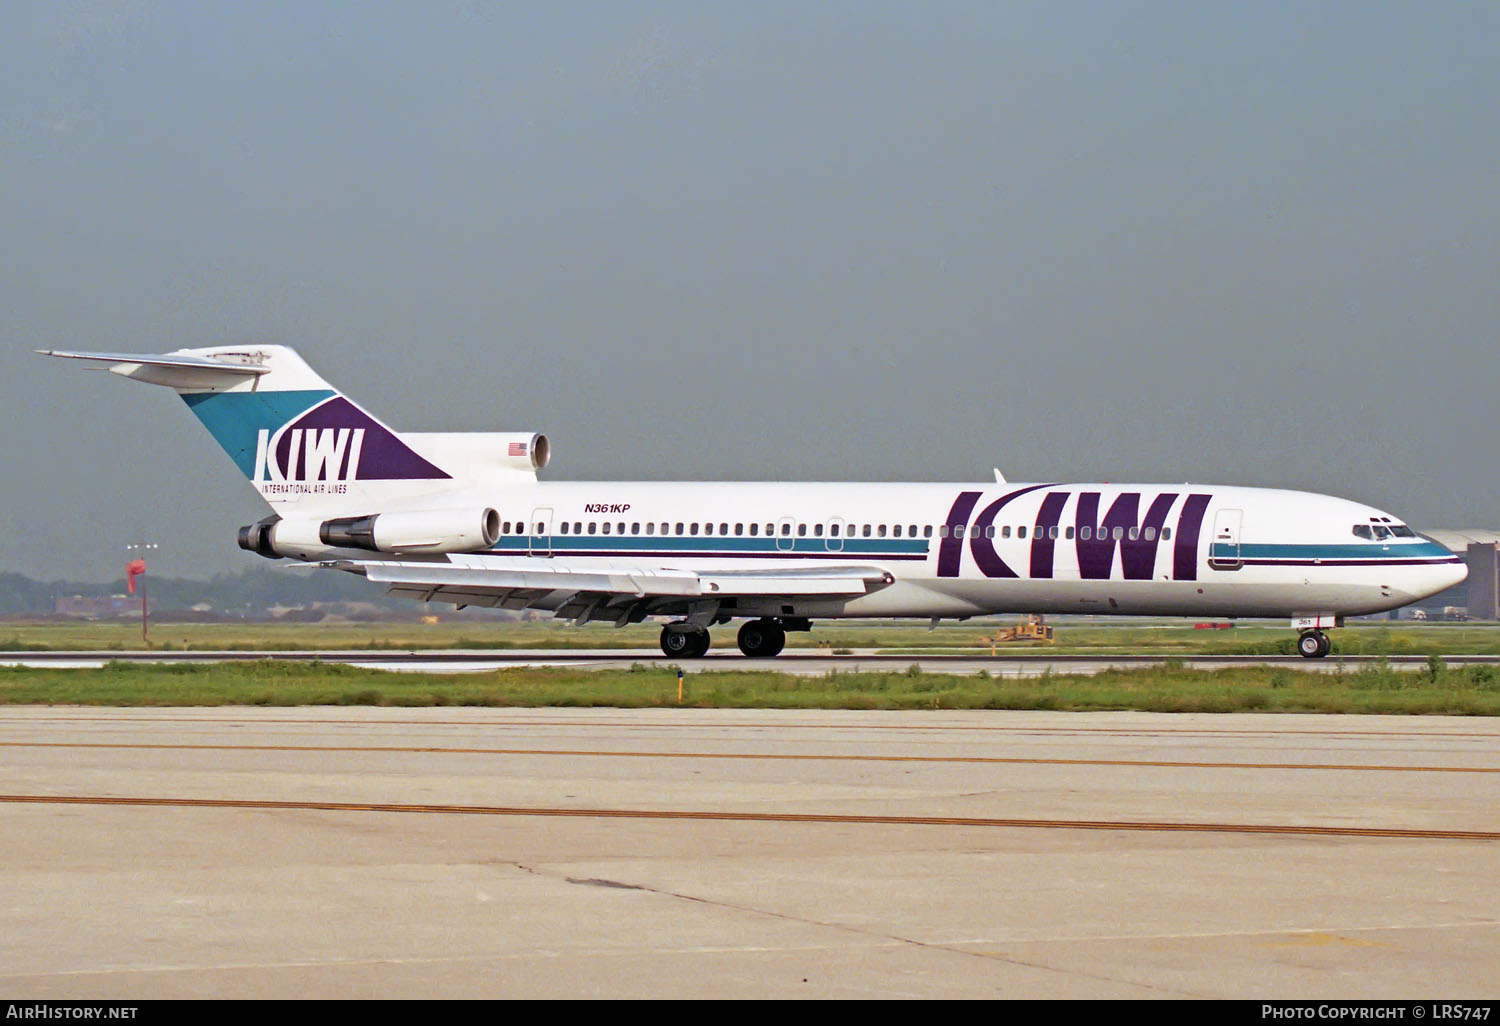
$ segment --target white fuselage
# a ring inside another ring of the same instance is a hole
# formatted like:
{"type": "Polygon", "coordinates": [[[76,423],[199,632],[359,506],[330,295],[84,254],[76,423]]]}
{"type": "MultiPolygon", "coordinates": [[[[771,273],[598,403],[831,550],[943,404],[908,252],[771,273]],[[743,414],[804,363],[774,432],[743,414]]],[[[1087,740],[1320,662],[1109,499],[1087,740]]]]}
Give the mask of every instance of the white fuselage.
{"type": "MultiPolygon", "coordinates": [[[[1359,503],[1308,493],[1254,488],[1194,485],[1044,484],[899,484],[546,482],[483,490],[469,497],[501,512],[503,535],[488,552],[448,557],[454,564],[481,568],[494,557],[527,556],[578,570],[633,563],[703,572],[763,567],[824,566],[852,561],[885,568],[895,580],[891,586],[854,599],[808,599],[763,604],[746,598],[725,611],[736,616],[861,617],[956,617],[1005,612],[1243,616],[1360,615],[1396,608],[1454,585],[1465,578],[1463,561],[1441,546],[1406,530],[1394,517],[1359,503]]],[[[462,497],[449,493],[443,504],[461,503],[462,497]]]]}

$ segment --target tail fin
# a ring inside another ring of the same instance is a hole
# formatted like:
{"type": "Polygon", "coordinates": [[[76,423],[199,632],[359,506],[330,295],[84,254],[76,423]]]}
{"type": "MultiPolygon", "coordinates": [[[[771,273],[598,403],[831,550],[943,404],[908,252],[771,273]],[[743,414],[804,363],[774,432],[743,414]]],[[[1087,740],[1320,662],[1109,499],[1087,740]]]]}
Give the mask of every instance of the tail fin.
{"type": "Polygon", "coordinates": [[[535,482],[537,471],[548,464],[551,446],[545,435],[530,433],[398,434],[327,383],[289,347],[269,345],[190,349],[159,355],[41,351],[47,355],[107,364],[112,373],[174,389],[268,503],[277,508],[299,501],[303,511],[336,515],[406,508],[426,497],[472,487],[535,482]]]}
{"type": "Polygon", "coordinates": [[[313,497],[349,495],[359,482],[425,482],[437,489],[452,477],[414,450],[395,432],[329,385],[289,347],[266,345],[182,350],[160,356],[44,351],[47,355],[106,363],[111,371],[134,379],[174,388],[237,466],[272,506],[313,497]]]}

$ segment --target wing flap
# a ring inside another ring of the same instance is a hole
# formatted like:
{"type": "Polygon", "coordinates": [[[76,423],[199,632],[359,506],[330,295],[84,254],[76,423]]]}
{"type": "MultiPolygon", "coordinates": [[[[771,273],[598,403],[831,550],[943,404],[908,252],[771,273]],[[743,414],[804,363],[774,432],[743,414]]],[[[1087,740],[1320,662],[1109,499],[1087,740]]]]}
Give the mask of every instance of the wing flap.
{"type": "Polygon", "coordinates": [[[388,592],[457,604],[547,609],[561,614],[593,619],[621,604],[629,609],[654,608],[664,603],[715,602],[730,598],[856,598],[892,584],[895,578],[881,567],[841,565],[697,573],[677,568],[605,565],[581,568],[542,559],[458,557],[466,564],[388,561],[342,560],[319,565],[365,576],[370,582],[385,585],[388,592]]]}
{"type": "Polygon", "coordinates": [[[697,578],[691,574],[587,572],[548,569],[468,568],[438,564],[365,561],[341,561],[333,564],[335,568],[361,573],[372,582],[388,584],[406,590],[437,587],[455,591],[476,590],[492,592],[497,590],[551,592],[562,590],[599,592],[640,597],[655,596],[698,597],[703,593],[697,578]]]}

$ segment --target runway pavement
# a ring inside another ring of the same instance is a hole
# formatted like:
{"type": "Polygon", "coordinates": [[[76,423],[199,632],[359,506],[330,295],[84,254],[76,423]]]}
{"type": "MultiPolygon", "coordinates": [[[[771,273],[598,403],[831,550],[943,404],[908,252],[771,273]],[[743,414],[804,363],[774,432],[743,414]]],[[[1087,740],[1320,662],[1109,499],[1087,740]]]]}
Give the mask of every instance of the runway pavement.
{"type": "MultiPolygon", "coordinates": [[[[1060,654],[1044,650],[958,653],[869,650],[842,652],[793,648],[772,659],[748,659],[734,649],[713,650],[703,659],[667,658],[654,649],[360,650],[300,651],[66,651],[0,653],[0,665],[67,668],[98,668],[111,661],[158,662],[317,661],[404,672],[448,673],[489,671],[510,667],[564,666],[577,669],[627,669],[635,665],[663,668],[679,665],[696,671],[737,670],[749,666],[793,674],[824,675],[831,671],[886,670],[917,665],[926,673],[976,674],[982,670],[998,677],[1032,677],[1047,673],[1093,674],[1115,667],[1150,667],[1170,661],[1197,668],[1215,669],[1230,666],[1279,666],[1310,671],[1337,672],[1383,660],[1393,667],[1426,668],[1427,656],[1333,656],[1315,661],[1292,655],[1209,655],[1181,656],[1126,654],[1100,655],[1060,654]]],[[[1479,663],[1500,664],[1500,655],[1444,655],[1445,664],[1455,667],[1479,663]]]]}
{"type": "Polygon", "coordinates": [[[1500,723],[1484,719],[1113,713],[321,708],[143,709],[3,707],[0,718],[0,992],[10,997],[1057,997],[1416,998],[1493,996],[1500,946],[1500,723]]]}

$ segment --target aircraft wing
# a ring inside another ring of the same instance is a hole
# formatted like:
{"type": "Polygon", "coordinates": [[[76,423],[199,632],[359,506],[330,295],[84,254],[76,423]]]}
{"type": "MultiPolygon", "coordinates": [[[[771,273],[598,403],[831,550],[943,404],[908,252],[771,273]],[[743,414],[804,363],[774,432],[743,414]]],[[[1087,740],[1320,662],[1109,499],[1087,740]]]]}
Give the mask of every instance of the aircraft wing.
{"type": "Polygon", "coordinates": [[[372,582],[385,585],[387,592],[428,601],[518,609],[536,608],[583,623],[592,620],[609,620],[620,626],[654,615],[712,617],[726,598],[856,598],[894,583],[891,573],[877,566],[823,565],[704,571],[634,564],[571,565],[567,560],[524,557],[460,557],[448,563],[363,560],[337,560],[318,565],[362,575],[372,582]]]}

